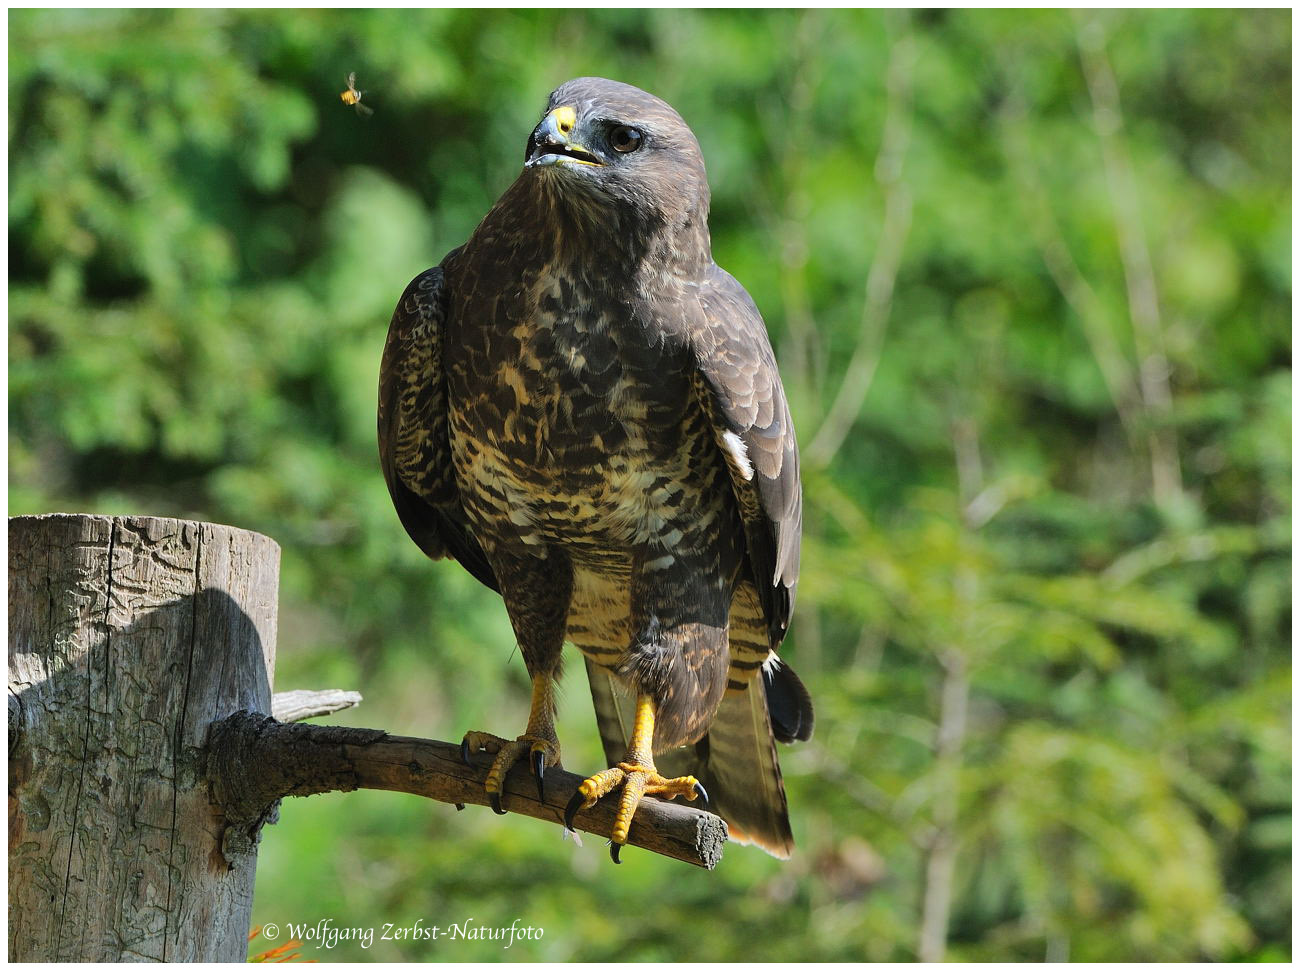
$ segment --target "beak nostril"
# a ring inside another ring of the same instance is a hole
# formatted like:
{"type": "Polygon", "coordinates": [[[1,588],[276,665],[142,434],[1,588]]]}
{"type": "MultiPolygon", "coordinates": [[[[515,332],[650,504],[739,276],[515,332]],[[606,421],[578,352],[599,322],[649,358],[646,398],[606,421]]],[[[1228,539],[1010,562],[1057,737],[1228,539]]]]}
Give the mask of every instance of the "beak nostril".
{"type": "Polygon", "coordinates": [[[568,135],[573,131],[576,125],[576,113],[572,106],[562,106],[553,110],[551,114],[556,127],[561,134],[568,135]]]}

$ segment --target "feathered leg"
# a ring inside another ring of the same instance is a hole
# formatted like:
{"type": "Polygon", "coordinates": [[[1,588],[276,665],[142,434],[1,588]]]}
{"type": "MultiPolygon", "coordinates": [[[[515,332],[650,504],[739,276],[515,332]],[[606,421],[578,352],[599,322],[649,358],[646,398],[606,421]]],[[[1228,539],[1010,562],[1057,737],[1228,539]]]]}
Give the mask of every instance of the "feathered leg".
{"type": "Polygon", "coordinates": [[[504,815],[501,798],[505,777],[512,766],[527,754],[537,785],[539,801],[544,798],[543,779],[546,768],[560,765],[560,748],[555,728],[555,686],[560,676],[562,648],[572,589],[572,569],[567,557],[554,552],[543,558],[492,557],[492,567],[504,591],[510,591],[505,600],[518,643],[532,681],[530,712],[525,732],[513,741],[479,730],[467,732],[462,742],[462,758],[468,763],[470,753],[482,750],[497,754],[485,783],[494,812],[504,815]]]}

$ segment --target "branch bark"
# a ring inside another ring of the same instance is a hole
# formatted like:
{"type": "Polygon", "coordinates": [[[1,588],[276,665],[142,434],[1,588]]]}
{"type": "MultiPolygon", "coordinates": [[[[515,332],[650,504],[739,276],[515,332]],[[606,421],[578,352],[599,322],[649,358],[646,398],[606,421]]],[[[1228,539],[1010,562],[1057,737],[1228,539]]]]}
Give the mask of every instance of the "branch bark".
{"type": "MultiPolygon", "coordinates": [[[[243,710],[213,725],[209,738],[207,775],[213,781],[213,797],[225,812],[227,829],[222,846],[236,852],[255,842],[261,826],[273,816],[279,798],[363,788],[405,792],[460,806],[489,804],[484,784],[492,759],[484,754],[471,755],[471,765],[463,763],[457,743],[389,735],[381,730],[300,724],[286,725],[264,715],[243,710]]],[[[640,805],[630,831],[628,844],[710,870],[719,862],[727,835],[726,825],[718,816],[684,805],[647,798],[640,805]]],[[[540,801],[533,776],[520,766],[507,775],[503,805],[510,812],[562,825],[565,805],[584,778],[555,768],[547,771],[540,801]]],[[[609,799],[576,814],[576,828],[608,839],[613,826],[616,806],[609,799]]]]}

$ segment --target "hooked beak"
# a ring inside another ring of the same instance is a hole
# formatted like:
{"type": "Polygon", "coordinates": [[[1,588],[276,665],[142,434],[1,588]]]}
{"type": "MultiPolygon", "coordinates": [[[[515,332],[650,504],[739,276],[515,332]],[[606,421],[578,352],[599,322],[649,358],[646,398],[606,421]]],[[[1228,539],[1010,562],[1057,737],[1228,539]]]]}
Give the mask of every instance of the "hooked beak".
{"type": "Polygon", "coordinates": [[[573,141],[570,137],[576,126],[576,114],[572,106],[561,106],[550,111],[530,136],[525,162],[526,167],[535,167],[568,164],[600,166],[604,164],[597,155],[573,141]]]}

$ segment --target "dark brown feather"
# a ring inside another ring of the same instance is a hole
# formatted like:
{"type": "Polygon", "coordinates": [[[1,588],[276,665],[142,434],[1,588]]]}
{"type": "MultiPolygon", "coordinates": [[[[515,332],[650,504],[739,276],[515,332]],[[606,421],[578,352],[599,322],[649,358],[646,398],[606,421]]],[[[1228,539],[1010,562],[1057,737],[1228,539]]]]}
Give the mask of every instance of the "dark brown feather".
{"type": "Polygon", "coordinates": [[[767,620],[773,649],[782,641],[788,628],[798,578],[802,515],[800,473],[793,425],[773,355],[759,311],[743,287],[716,264],[697,293],[702,322],[692,336],[703,394],[719,440],[729,431],[742,441],[753,473],[747,480],[732,467],[732,483],[738,498],[748,542],[748,559],[767,620]]]}
{"type": "Polygon", "coordinates": [[[393,502],[404,528],[424,553],[434,560],[452,555],[476,578],[494,590],[500,589],[479,544],[469,532],[460,506],[459,489],[452,470],[448,442],[445,378],[442,371],[443,271],[437,266],[416,277],[408,286],[394,311],[381,362],[378,408],[378,438],[381,467],[393,502]]]}

